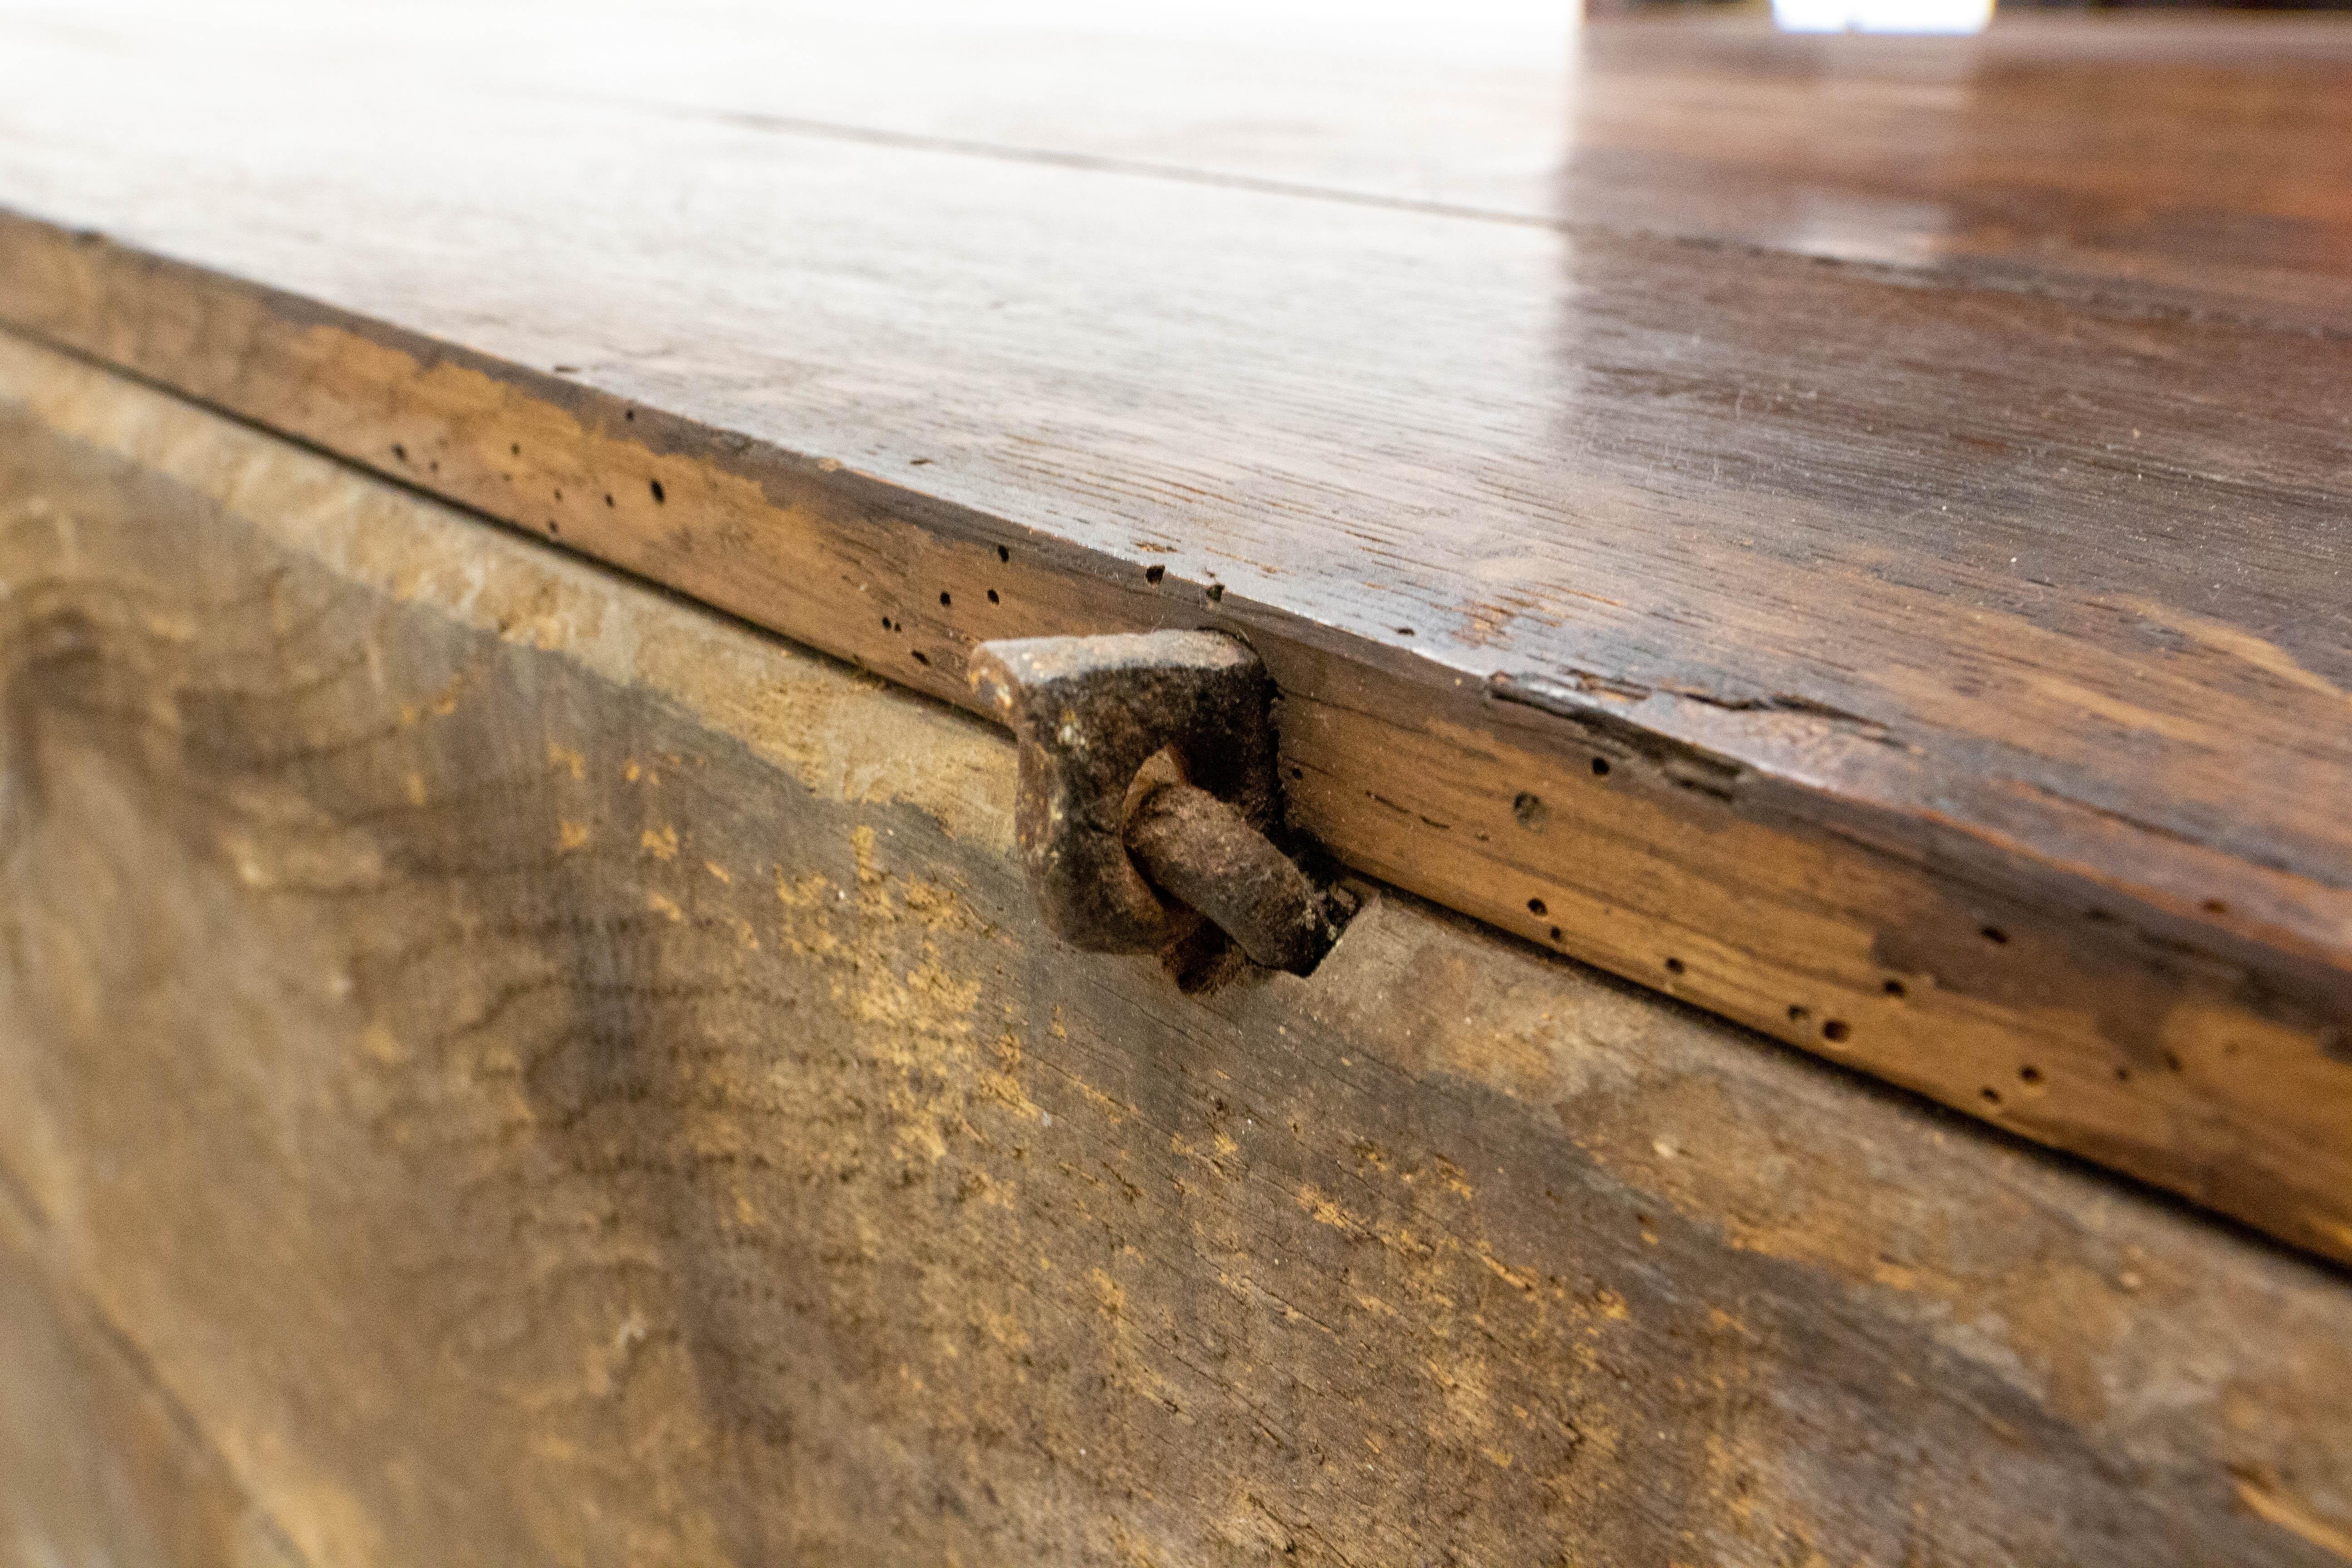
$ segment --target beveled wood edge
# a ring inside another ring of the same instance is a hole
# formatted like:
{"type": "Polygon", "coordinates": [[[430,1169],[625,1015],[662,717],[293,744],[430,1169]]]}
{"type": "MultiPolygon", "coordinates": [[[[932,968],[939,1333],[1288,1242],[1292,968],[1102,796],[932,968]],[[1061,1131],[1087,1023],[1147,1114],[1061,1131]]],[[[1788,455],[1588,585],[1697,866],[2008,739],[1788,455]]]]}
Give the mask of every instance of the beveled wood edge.
{"type": "Polygon", "coordinates": [[[2020,831],[1829,790],[1794,763],[1854,739],[1801,714],[1776,754],[1733,756],[1706,742],[1706,715],[1623,713],[1583,692],[1485,680],[1205,584],[1184,582],[877,479],[264,288],[0,210],[0,313],[20,332],[656,582],[932,696],[979,711],[963,679],[964,650],[989,637],[1217,626],[1255,645],[1285,693],[1284,760],[1294,819],[1343,862],[1499,927],[2045,1142],[2114,1166],[2328,1256],[2352,1262],[2352,957],[2296,918],[2300,880],[2112,822],[2058,822],[2047,803],[2009,803],[2020,831]]]}

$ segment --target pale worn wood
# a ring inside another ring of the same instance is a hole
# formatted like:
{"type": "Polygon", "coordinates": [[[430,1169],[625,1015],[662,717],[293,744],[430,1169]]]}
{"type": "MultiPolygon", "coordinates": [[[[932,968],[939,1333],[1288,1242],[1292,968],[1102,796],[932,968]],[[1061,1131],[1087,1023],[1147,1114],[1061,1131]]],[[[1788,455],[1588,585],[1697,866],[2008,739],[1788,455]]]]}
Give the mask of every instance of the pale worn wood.
{"type": "Polygon", "coordinates": [[[0,1560],[31,1568],[60,1564],[102,1564],[109,1568],[301,1568],[301,1560],[270,1518],[237,1485],[192,1415],[156,1383],[139,1349],[93,1310],[39,1248],[58,1229],[0,1178],[0,1560]]]}
{"type": "Polygon", "coordinates": [[[0,338],[0,1161],[12,1216],[305,1563],[1580,1563],[2331,1564],[2352,1552],[2352,1289],[2338,1271],[1379,888],[1321,970],[1182,998],[1149,961],[1075,957],[1037,928],[1011,854],[1011,744],[970,719],[148,389],[0,338]]]}
{"type": "MultiPolygon", "coordinates": [[[[1704,172],[1639,106],[1663,92],[1599,33],[1586,51],[1571,165],[1631,142],[1596,224],[1538,213],[1427,201],[1391,181],[1305,189],[1359,134],[1345,112],[1266,159],[1143,170],[1043,106],[1020,147],[900,125],[825,126],[734,93],[788,47],[845,102],[897,57],[744,18],[691,33],[692,50],[738,59],[682,104],[679,42],[629,26],[617,65],[454,51],[433,31],[377,55],[378,23],[314,23],[294,41],[129,6],[104,37],[20,28],[29,80],[0,142],[0,198],[58,220],[0,222],[0,308],[20,324],[954,700],[975,638],[1213,622],[1250,636],[1284,685],[1295,815],[1349,864],[2340,1257],[2352,1245],[2352,829],[2334,805],[2352,784],[2343,516],[2344,342],[2296,312],[2333,298],[2323,189],[2343,151],[2341,30],[2034,30],[2015,42],[1874,52],[1706,36],[1667,76],[1685,98],[1745,79],[1757,152],[1744,173],[1704,172]],[[2124,145],[2175,146],[2263,81],[2284,109],[2231,121],[2226,145],[2271,147],[2271,173],[2235,190],[2227,245],[2195,226],[2160,158],[2120,152],[2063,106],[2160,79],[2124,145]],[[1770,182],[1868,193],[1825,250],[1738,209],[1770,182]],[[1906,268],[1832,266],[1928,196],[1956,212],[1959,241],[1906,268]],[[1937,125],[1965,151],[1889,189],[1890,168],[1937,125]],[[1857,150],[1832,158],[1790,131],[1827,101],[1857,150]],[[2081,134],[2035,163],[2011,123],[2073,123],[2081,134]],[[2096,202],[2050,195],[2057,169],[2111,182],[2096,202]],[[641,54],[659,91],[624,104],[612,89],[641,54]],[[2023,204],[2016,245],[1985,214],[1990,190],[2023,204]],[[2171,216],[2102,239],[2134,203],[2171,216]],[[1656,236],[1631,205],[1657,171],[1656,236]]],[[[1366,76],[1462,95],[1490,73],[1391,64],[1366,76]]],[[[1478,181],[1475,132],[1434,160],[1478,181]]],[[[971,92],[963,123],[1011,111],[971,92]]]]}

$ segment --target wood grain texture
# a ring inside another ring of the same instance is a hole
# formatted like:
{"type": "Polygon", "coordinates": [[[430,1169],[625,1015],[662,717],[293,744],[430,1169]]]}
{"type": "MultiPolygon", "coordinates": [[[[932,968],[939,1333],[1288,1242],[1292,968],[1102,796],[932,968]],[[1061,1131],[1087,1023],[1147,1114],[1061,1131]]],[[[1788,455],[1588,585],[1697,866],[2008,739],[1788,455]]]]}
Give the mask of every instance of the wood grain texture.
{"type": "Polygon", "coordinates": [[[302,1568],[302,1561],[273,1520],[253,1504],[193,1416],[160,1384],[141,1352],[76,1289],[63,1259],[44,1255],[59,1238],[58,1229],[0,1178],[0,1560],[31,1568],[88,1563],[114,1568],[302,1568]]]}
{"type": "Polygon", "coordinates": [[[1572,137],[1552,210],[1564,216],[1931,273],[1967,283],[2168,312],[2235,316],[2309,330],[2340,331],[2352,300],[2352,39],[2338,19],[2227,18],[2192,14],[2163,18],[2008,17],[1979,38],[1937,39],[1780,35],[1755,27],[1628,21],[1588,31],[1572,137]]]}
{"type": "MultiPolygon", "coordinates": [[[[2128,285],[2131,298],[2326,326],[2347,307],[2351,45],[2338,18],[2007,15],[1980,37],[1933,38],[1779,34],[1752,16],[1624,18],[1572,30],[1561,6],[1496,0],[1454,8],[1441,29],[1414,8],[1327,5],[1206,5],[1163,13],[1022,0],[980,11],[935,0],[881,0],[851,12],[819,4],[679,4],[651,27],[625,5],[438,4],[347,14],[278,0],[228,0],[207,10],[212,46],[278,78],[349,73],[356,55],[423,97],[529,94],[810,136],[1404,205],[1575,229],[1631,229],[1948,275],[2041,292],[2128,285]]],[[[145,53],[163,13],[146,0],[14,5],[21,27],[120,57],[145,53]]]]}
{"type": "Polygon", "coordinates": [[[0,1153],[11,1233],[54,1270],[53,1297],[107,1321],[298,1562],[1213,1563],[2336,1563],[2352,1518],[2352,1289],[2339,1272],[1380,889],[1321,970],[1181,998],[1146,959],[1079,960],[1034,924],[1011,850],[1011,743],[966,718],[153,392],[21,347],[0,354],[0,1153]]]}
{"type": "MultiPolygon", "coordinates": [[[[1238,154],[1153,172],[1033,101],[1015,156],[977,136],[996,101],[974,89],[947,120],[828,128],[728,93],[797,33],[748,29],[698,110],[611,95],[623,66],[427,67],[437,34],[385,47],[339,21],[263,47],[124,6],[118,33],[16,32],[38,68],[0,130],[0,198],[116,241],[29,218],[0,221],[0,309],[24,327],[959,701],[965,649],[989,637],[1215,624],[1250,637],[1283,685],[1295,814],[1347,862],[1496,923],[2235,1214],[2309,1247],[2352,1256],[2352,829],[2335,807],[2352,781],[2352,638],[2343,550],[2346,348],[2165,217],[2111,242],[2089,217],[2031,269],[2053,170],[2112,174],[2114,211],[2185,212],[2159,158],[2115,152],[2105,132],[2035,165],[2018,149],[2087,82],[2167,81],[2138,115],[2180,140],[2220,115],[2288,171],[2247,183],[2239,235],[2287,234],[2261,264],[2326,294],[2325,219],[2307,211],[2343,147],[2332,29],[2045,27],[1968,53],[1790,48],[1709,32],[1682,53],[1685,96],[1744,73],[1759,152],[1744,174],[1692,165],[1627,44],[1588,38],[1570,164],[1626,141],[1620,205],[1657,170],[1656,234],[1595,195],[1596,222],[1427,196],[1526,161],[1449,142],[1419,187],[1347,162],[1360,86],[1248,171],[1238,154]],[[2015,195],[2017,244],[1971,216],[1914,267],[1835,265],[1741,212],[1738,188],[1872,190],[1864,229],[1893,235],[1889,172],[1937,123],[1990,149],[1917,175],[1958,200],[2015,195]],[[1811,142],[1788,129],[1826,104],[1854,116],[1855,138],[1811,142]],[[2270,118],[2242,110],[2252,80],[2273,83],[2270,118]],[[295,71],[341,37],[342,69],[295,71]]],[[[815,35],[797,70],[855,85],[878,57],[815,35]]],[[[645,47],[648,93],[682,91],[676,40],[645,47]]],[[[1492,72],[1432,67],[1436,101],[1492,72]]]]}

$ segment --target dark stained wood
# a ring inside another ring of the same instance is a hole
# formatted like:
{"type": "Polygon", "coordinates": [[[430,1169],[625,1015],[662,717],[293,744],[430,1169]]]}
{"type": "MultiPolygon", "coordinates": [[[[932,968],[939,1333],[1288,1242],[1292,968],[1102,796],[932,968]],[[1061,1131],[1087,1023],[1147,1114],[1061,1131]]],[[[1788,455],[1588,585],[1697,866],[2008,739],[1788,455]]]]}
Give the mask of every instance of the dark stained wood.
{"type": "MultiPolygon", "coordinates": [[[[1536,205],[1495,202],[1528,168],[1526,63],[1351,66],[1296,137],[1156,171],[1189,138],[1164,68],[1123,151],[1090,132],[1106,89],[1081,70],[1069,110],[971,89],[925,121],[816,125],[747,86],[788,46],[813,107],[914,102],[889,55],[819,30],[627,29],[628,49],[558,51],[543,68],[376,21],[257,32],[123,7],[65,29],[16,28],[28,79],[0,127],[0,199],[35,216],[0,222],[0,311],[26,329],[664,582],[935,695],[963,701],[962,654],[983,637],[1214,623],[1248,635],[1282,683],[1294,814],[1352,866],[2343,1258],[2352,1249],[2352,599],[2345,566],[2347,342],[2306,319],[2336,300],[2326,191],[2343,159],[2343,32],[2317,26],[2047,26],[1960,45],[1767,41],[1744,33],[1591,33],[1562,120],[1576,144],[1536,205]],[[1417,103],[1517,84],[1409,179],[1395,133],[1349,154],[1378,81],[1420,83],[1417,103]],[[2205,230],[2165,153],[2210,122],[2249,175],[2205,230]],[[1736,85],[1741,140],[1646,110],[1736,85]],[[1753,207],[1759,191],[1831,193],[1839,222],[1811,229],[1753,207]],[[1898,216],[1933,195],[1941,241],[1906,252],[1898,216]],[[685,105],[685,52],[734,62],[685,105]],[[2031,135],[2075,102],[2077,140],[2031,135]],[[1895,172],[1939,133],[1957,152],[1895,172]]],[[[1222,124],[1282,83],[1223,77],[1222,124]]]]}
{"type": "Polygon", "coordinates": [[[1969,40],[1781,35],[1756,28],[1633,21],[1588,30],[1572,143],[1552,211],[1587,222],[1718,239],[2128,308],[2243,316],[2307,330],[2342,329],[2352,300],[2352,39],[2341,18],[2059,18],[2024,14],[1969,40]]]}
{"type": "MultiPolygon", "coordinates": [[[[1072,956],[1036,924],[1012,852],[1012,743],[966,717],[153,391],[0,337],[0,1332],[102,1321],[114,1372],[51,1375],[0,1357],[0,1391],[69,1416],[79,1385],[116,1376],[256,1539],[240,1562],[1111,1564],[1490,1563],[2333,1565],[2352,1535],[2352,1288],[2341,1272],[1378,887],[1322,970],[1181,997],[1149,961],[1072,956]]],[[[25,1556],[47,1562],[85,1539],[35,1514],[25,1556]]],[[[169,1473],[131,1471],[126,1510],[174,1495],[169,1473]]]]}

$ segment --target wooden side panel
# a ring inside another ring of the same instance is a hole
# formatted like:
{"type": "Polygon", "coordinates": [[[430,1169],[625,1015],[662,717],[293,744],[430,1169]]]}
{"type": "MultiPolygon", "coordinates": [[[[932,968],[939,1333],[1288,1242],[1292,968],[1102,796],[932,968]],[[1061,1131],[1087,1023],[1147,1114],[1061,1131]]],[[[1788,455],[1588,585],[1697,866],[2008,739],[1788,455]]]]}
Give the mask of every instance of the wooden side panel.
{"type": "Polygon", "coordinates": [[[1035,927],[1009,853],[1010,744],[971,721],[241,427],[53,356],[17,353],[0,463],[0,1167],[50,1255],[306,1563],[2332,1563],[2352,1553],[2352,1289],[2339,1274],[1542,952],[1380,890],[1321,971],[1182,999],[1150,963],[1066,954],[1035,927]]]}

